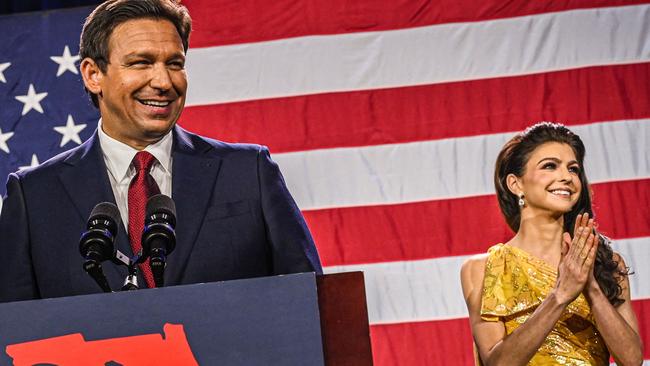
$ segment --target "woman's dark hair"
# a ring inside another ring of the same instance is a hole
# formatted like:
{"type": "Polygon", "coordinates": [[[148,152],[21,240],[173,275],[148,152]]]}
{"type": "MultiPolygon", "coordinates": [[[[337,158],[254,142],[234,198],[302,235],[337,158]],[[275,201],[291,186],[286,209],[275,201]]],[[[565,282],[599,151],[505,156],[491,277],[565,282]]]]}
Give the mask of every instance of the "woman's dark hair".
{"type": "MultiPolygon", "coordinates": [[[[101,71],[105,74],[109,60],[109,39],[114,29],[119,25],[127,21],[137,19],[153,19],[158,20],[162,19],[169,20],[175,27],[181,39],[185,53],[188,48],[192,22],[187,9],[176,0],[108,0],[101,4],[86,18],[80,39],[79,55],[82,60],[87,57],[95,61],[101,71]]],[[[98,101],[97,96],[86,89],[91,98],[94,105],[98,108],[98,101]]]]}
{"type": "MultiPolygon", "coordinates": [[[[541,122],[530,127],[507,142],[499,153],[496,163],[494,181],[500,208],[510,228],[516,233],[519,229],[521,215],[518,203],[519,197],[510,191],[507,185],[507,177],[510,173],[520,178],[524,175],[526,163],[535,149],[544,143],[555,142],[566,144],[572,148],[580,167],[579,176],[582,186],[580,196],[570,212],[564,213],[564,231],[572,234],[577,214],[588,213],[590,217],[594,217],[591,202],[591,193],[584,166],[585,148],[583,143],[579,137],[563,125],[549,122],[541,122]]],[[[617,261],[613,259],[613,252],[608,238],[596,232],[599,243],[594,270],[594,276],[611,304],[617,306],[625,302],[621,297],[622,289],[619,283],[621,279],[630,273],[627,269],[623,271],[619,270],[617,261]]]]}

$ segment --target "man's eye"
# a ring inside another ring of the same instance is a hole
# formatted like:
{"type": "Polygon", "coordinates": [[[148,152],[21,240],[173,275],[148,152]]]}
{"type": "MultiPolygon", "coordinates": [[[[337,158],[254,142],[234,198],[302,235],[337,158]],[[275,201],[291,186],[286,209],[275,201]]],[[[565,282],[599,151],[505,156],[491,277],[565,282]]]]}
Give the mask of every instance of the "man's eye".
{"type": "Polygon", "coordinates": [[[138,66],[147,65],[149,62],[145,60],[135,60],[130,63],[131,66],[138,66]]]}
{"type": "Polygon", "coordinates": [[[173,69],[177,70],[181,70],[184,69],[184,62],[178,61],[174,62],[169,63],[169,66],[173,69]]]}

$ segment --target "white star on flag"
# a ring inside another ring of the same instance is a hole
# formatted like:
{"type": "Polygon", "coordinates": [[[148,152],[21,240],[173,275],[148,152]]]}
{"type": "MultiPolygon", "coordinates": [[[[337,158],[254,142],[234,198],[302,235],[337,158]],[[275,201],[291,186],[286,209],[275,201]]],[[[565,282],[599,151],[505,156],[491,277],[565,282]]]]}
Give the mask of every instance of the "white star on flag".
{"type": "Polygon", "coordinates": [[[78,144],[81,144],[81,140],[79,136],[79,132],[83,130],[88,125],[84,124],[75,125],[75,123],[72,116],[68,114],[66,126],[62,126],[54,127],[54,130],[62,135],[62,139],[60,145],[61,148],[70,141],[73,141],[78,144]]]}
{"type": "Polygon", "coordinates": [[[19,167],[19,170],[38,166],[39,164],[38,158],[37,158],[36,154],[33,154],[32,156],[30,165],[22,166],[19,167]]]}
{"type": "Polygon", "coordinates": [[[58,77],[67,71],[70,71],[75,74],[78,74],[78,71],[74,63],[80,58],[79,55],[73,56],[70,53],[69,47],[67,45],[64,47],[63,56],[51,56],[50,58],[59,65],[56,76],[58,77]]]}
{"type": "Polygon", "coordinates": [[[9,146],[8,148],[7,141],[15,134],[12,132],[3,133],[1,127],[0,129],[0,150],[2,150],[6,152],[6,153],[10,153],[9,146]]]}
{"type": "Polygon", "coordinates": [[[6,80],[3,73],[11,64],[12,63],[7,62],[5,63],[0,63],[0,81],[4,83],[6,83],[6,80]]]}
{"type": "Polygon", "coordinates": [[[48,94],[47,92],[40,93],[36,93],[34,86],[30,83],[27,95],[16,96],[15,98],[24,104],[21,116],[23,116],[27,113],[32,109],[33,109],[43,114],[43,110],[40,104],[40,101],[45,98],[48,94]]]}

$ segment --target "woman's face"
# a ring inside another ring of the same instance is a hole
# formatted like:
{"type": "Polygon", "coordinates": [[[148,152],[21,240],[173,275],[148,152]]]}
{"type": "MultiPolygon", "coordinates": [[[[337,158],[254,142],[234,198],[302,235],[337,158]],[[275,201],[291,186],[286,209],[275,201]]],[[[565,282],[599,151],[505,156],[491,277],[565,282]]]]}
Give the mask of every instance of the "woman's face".
{"type": "Polygon", "coordinates": [[[541,145],[532,152],[526,166],[524,175],[518,179],[518,185],[525,197],[526,208],[551,212],[553,214],[563,214],[570,211],[579,199],[582,188],[582,184],[579,177],[579,173],[581,168],[571,147],[567,144],[556,142],[549,142],[541,145]]]}

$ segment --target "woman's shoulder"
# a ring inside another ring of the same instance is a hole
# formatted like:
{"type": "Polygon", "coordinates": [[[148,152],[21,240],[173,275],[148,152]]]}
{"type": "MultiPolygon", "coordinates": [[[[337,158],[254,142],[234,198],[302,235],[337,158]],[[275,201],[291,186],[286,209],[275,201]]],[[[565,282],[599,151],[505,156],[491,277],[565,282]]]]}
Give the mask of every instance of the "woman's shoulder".
{"type": "Polygon", "coordinates": [[[480,288],[481,290],[484,276],[485,267],[488,259],[488,253],[473,255],[465,260],[462,265],[460,271],[461,286],[462,288],[464,297],[467,302],[480,300],[480,288]]]}
{"type": "Polygon", "coordinates": [[[473,255],[465,259],[461,267],[461,274],[465,272],[479,272],[482,274],[485,268],[485,266],[489,258],[500,253],[506,249],[507,245],[500,243],[492,246],[488,249],[486,253],[479,254],[473,255]]]}
{"type": "Polygon", "coordinates": [[[485,268],[489,258],[499,251],[502,250],[503,244],[496,244],[488,249],[486,253],[479,254],[471,256],[465,259],[460,270],[462,288],[466,288],[469,286],[480,286],[483,281],[485,270],[485,268]]]}
{"type": "Polygon", "coordinates": [[[473,272],[477,270],[483,270],[487,261],[489,253],[483,253],[481,254],[474,255],[465,259],[461,267],[461,273],[466,272],[473,272]]]}

